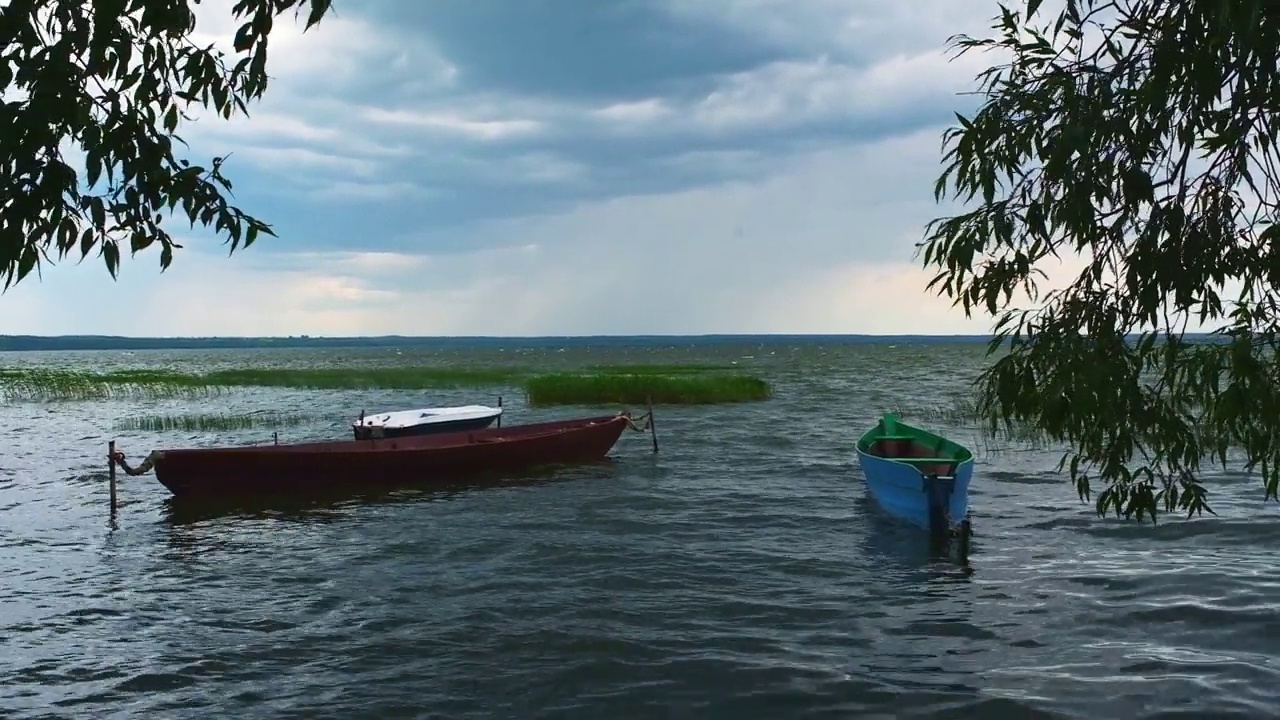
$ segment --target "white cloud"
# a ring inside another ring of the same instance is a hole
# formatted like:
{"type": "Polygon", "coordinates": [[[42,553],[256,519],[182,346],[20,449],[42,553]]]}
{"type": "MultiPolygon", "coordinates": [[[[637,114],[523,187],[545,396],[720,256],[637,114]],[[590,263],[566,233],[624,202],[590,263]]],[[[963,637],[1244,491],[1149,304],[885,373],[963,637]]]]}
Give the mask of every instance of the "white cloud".
{"type": "MultiPolygon", "coordinates": [[[[463,244],[483,239],[490,249],[447,254],[367,253],[273,253],[291,240],[266,239],[231,258],[180,251],[172,269],[160,277],[147,267],[155,254],[130,262],[121,283],[111,287],[100,267],[60,269],[56,280],[19,289],[17,297],[43,320],[42,332],[119,332],[129,334],[375,334],[379,333],[510,334],[697,332],[957,332],[958,312],[923,292],[926,275],[911,256],[925,220],[937,213],[929,195],[937,130],[863,147],[830,148],[799,159],[772,177],[660,195],[613,198],[555,215],[487,223],[467,229],[463,244]],[[65,291],[73,286],[98,298],[93,314],[66,311],[65,291]]],[[[0,332],[23,332],[22,317],[0,316],[0,332]]],[[[984,321],[967,323],[968,331],[982,332],[984,321]]]]}
{"type": "MultiPolygon", "coordinates": [[[[178,252],[170,272],[158,274],[155,250],[126,262],[121,282],[112,284],[98,259],[60,265],[39,284],[32,278],[1,299],[0,332],[242,335],[418,333],[469,334],[708,332],[982,332],[984,318],[959,331],[960,313],[924,291],[927,275],[911,257],[925,221],[941,212],[932,202],[940,128],[867,146],[837,142],[790,157],[747,140],[753,131],[906,116],[967,86],[987,57],[947,63],[936,35],[959,11],[939,0],[897,5],[859,1],[712,0],[674,4],[673,14],[732,25],[773,42],[806,50],[795,58],[725,75],[701,98],[662,97],[590,102],[553,96],[522,96],[460,86],[458,67],[406,28],[378,26],[360,16],[333,15],[304,35],[289,15],[279,19],[271,41],[271,88],[249,118],[204,120],[180,129],[199,155],[233,153],[232,179],[266,171],[282,197],[301,195],[320,219],[346,212],[350,201],[382,201],[386,213],[415,212],[413,201],[445,197],[477,183],[530,195],[559,193],[635,172],[741,179],[664,194],[628,196],[612,185],[613,197],[554,214],[452,226],[449,253],[431,252],[443,236],[426,228],[390,252],[313,252],[312,237],[287,233],[287,212],[264,213],[285,237],[267,238],[229,258],[197,240],[178,252]],[[652,155],[590,162],[602,130],[666,143],[652,155]],[[362,77],[378,83],[377,103],[362,77]],[[672,135],[691,139],[682,153],[672,135]]],[[[228,0],[200,4],[202,33],[226,39],[235,31],[228,0]]],[[[352,245],[386,238],[350,238],[352,245]]]]}
{"type": "Polygon", "coordinates": [[[454,134],[477,140],[500,140],[534,134],[543,129],[542,123],[529,119],[482,119],[470,118],[451,112],[418,112],[406,110],[389,110],[378,108],[371,108],[364,111],[363,118],[373,123],[401,125],[454,134]]]}
{"type": "MultiPolygon", "coordinates": [[[[371,67],[413,73],[417,82],[440,88],[449,87],[455,82],[458,69],[420,35],[389,25],[377,25],[357,14],[347,14],[339,3],[317,25],[304,31],[308,6],[299,13],[287,12],[276,17],[268,41],[269,54],[268,69],[272,84],[267,93],[274,93],[282,85],[294,92],[307,88],[331,92],[340,87],[366,78],[371,67]]],[[[234,57],[234,35],[249,18],[236,18],[233,10],[236,0],[204,0],[195,7],[197,23],[192,42],[201,46],[213,44],[234,57]]]]}
{"type": "Polygon", "coordinates": [[[465,170],[468,177],[485,181],[496,185],[529,184],[541,185],[569,183],[586,179],[590,172],[589,167],[553,152],[528,152],[489,158],[461,158],[454,161],[449,167],[465,170]]]}
{"type": "Polygon", "coordinates": [[[999,12],[994,0],[913,0],[909,2],[884,2],[880,0],[741,0],[662,0],[662,5],[674,18],[719,24],[741,31],[746,36],[807,54],[835,53],[847,58],[863,58],[904,53],[913,55],[926,48],[940,48],[950,36],[959,33],[979,34],[988,27],[990,17],[999,12]]]}
{"type": "Polygon", "coordinates": [[[396,252],[368,252],[352,251],[350,252],[302,252],[290,254],[294,259],[303,264],[325,268],[330,272],[339,271],[352,272],[362,276],[395,275],[420,271],[426,264],[428,259],[423,256],[396,252]]]}
{"type": "Polygon", "coordinates": [[[238,154],[247,157],[251,163],[261,168],[286,170],[292,172],[311,170],[329,171],[333,173],[368,178],[377,174],[380,168],[378,163],[369,159],[348,157],[328,154],[305,148],[291,147],[271,147],[252,146],[239,150],[238,154]]]}
{"type": "MultiPolygon", "coordinates": [[[[317,25],[304,32],[305,12],[295,20],[293,12],[277,17],[269,37],[268,68],[271,83],[261,101],[249,106],[249,114],[223,119],[207,108],[193,108],[196,121],[184,124],[179,130],[197,156],[232,154],[246,157],[256,168],[295,178],[302,169],[310,180],[335,179],[322,193],[327,198],[386,196],[416,192],[412,184],[347,182],[354,178],[372,178],[388,170],[390,163],[418,152],[411,144],[377,140],[359,121],[360,105],[340,99],[348,91],[360,89],[372,71],[412,81],[418,88],[447,89],[454,84],[458,70],[421,36],[402,28],[379,24],[336,8],[317,25]]],[[[233,0],[207,0],[196,7],[198,29],[192,40],[201,45],[212,43],[228,53],[231,64],[239,57],[234,53],[233,36],[244,20],[233,17],[233,0]]]]}
{"type": "Polygon", "coordinates": [[[415,198],[424,198],[434,196],[437,192],[431,188],[405,181],[393,182],[363,182],[321,179],[305,181],[295,192],[308,198],[313,201],[394,201],[415,198]]]}
{"type": "Polygon", "coordinates": [[[649,123],[670,116],[673,111],[662,98],[650,98],[641,101],[614,103],[591,111],[592,116],[604,121],[620,123],[649,123]]]}
{"type": "MultiPolygon", "coordinates": [[[[276,79],[251,117],[200,123],[184,131],[200,154],[242,153],[257,167],[282,178],[285,189],[303,183],[310,198],[329,201],[418,197],[447,190],[454,177],[469,185],[580,185],[597,176],[589,160],[572,157],[579,133],[603,132],[635,137],[685,135],[693,143],[737,144],[735,149],[704,150],[722,173],[758,170],[739,133],[792,128],[810,123],[851,124],[858,120],[890,121],[894,115],[915,116],[950,93],[966,88],[981,65],[979,55],[948,63],[937,45],[892,55],[865,67],[832,55],[778,62],[723,76],[714,91],[693,100],[658,97],[595,104],[551,96],[524,96],[456,86],[458,68],[427,43],[400,27],[377,25],[361,17],[339,15],[328,17],[304,35],[290,16],[280,18],[272,35],[270,70],[276,79]],[[430,93],[386,96],[376,103],[339,100],[357,71],[368,76],[376,67],[380,84],[424,83],[430,93]],[[518,155],[470,156],[467,143],[492,146],[520,142],[518,155]]],[[[757,0],[735,3],[713,0],[727,14],[717,21],[748,27],[753,18],[777,26],[772,32],[834,24],[831,18],[846,18],[851,23],[896,22],[899,32],[920,20],[912,13],[888,12],[863,2],[814,1],[821,9],[757,0]]],[[[217,0],[200,15],[206,34],[227,40],[236,29],[227,0],[217,0]]],[[[630,161],[637,172],[681,159],[640,157],[630,161]]],[[[712,19],[682,5],[672,10],[677,16],[712,19]]]]}
{"type": "Polygon", "coordinates": [[[791,121],[857,115],[867,116],[929,102],[961,90],[978,70],[972,63],[949,61],[942,53],[931,51],[911,56],[896,55],[865,69],[834,63],[825,57],[810,62],[780,62],[734,76],[721,88],[698,104],[694,113],[700,120],[713,126],[748,122],[791,121]]]}
{"type": "Polygon", "coordinates": [[[938,334],[979,334],[990,331],[991,322],[982,316],[965,320],[962,312],[952,307],[951,299],[924,292],[931,274],[917,265],[901,262],[870,264],[850,262],[828,269],[815,269],[788,280],[760,296],[748,308],[760,332],[810,333],[909,334],[923,332],[938,334]]]}
{"type": "Polygon", "coordinates": [[[235,146],[262,144],[274,148],[284,144],[317,146],[334,153],[385,159],[405,157],[413,153],[413,149],[404,144],[394,145],[372,141],[365,135],[342,125],[350,110],[347,105],[331,100],[316,98],[306,101],[286,97],[282,100],[272,88],[262,106],[268,109],[264,112],[252,107],[250,117],[240,115],[227,119],[212,118],[194,123],[180,133],[198,143],[210,144],[232,142],[235,146]]]}
{"type": "Polygon", "coordinates": [[[916,116],[954,95],[973,88],[973,78],[990,63],[990,57],[970,53],[953,60],[937,48],[913,54],[895,54],[866,67],[840,62],[826,55],[807,60],[786,60],[723,76],[714,90],[696,100],[678,106],[660,98],[603,106],[590,112],[591,118],[621,131],[722,133],[728,130],[787,127],[812,122],[843,122],[896,115],[916,116]]]}

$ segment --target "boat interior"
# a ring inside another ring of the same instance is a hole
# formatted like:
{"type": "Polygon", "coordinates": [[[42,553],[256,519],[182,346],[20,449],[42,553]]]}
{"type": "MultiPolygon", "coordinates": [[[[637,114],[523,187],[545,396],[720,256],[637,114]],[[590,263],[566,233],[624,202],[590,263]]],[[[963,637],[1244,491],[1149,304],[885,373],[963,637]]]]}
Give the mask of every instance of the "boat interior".
{"type": "Polygon", "coordinates": [[[957,458],[948,456],[944,446],[946,441],[940,438],[935,446],[927,443],[921,438],[907,435],[883,435],[876,438],[867,449],[868,454],[883,458],[911,464],[924,475],[952,476],[959,462],[957,458]]]}

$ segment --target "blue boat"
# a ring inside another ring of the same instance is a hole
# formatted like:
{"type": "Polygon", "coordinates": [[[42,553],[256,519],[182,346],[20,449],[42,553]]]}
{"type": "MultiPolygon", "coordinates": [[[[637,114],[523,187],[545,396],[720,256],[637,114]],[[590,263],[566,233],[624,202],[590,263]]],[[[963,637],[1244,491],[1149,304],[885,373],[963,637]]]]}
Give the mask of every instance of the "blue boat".
{"type": "Polygon", "coordinates": [[[968,491],[974,468],[973,453],[967,448],[946,438],[902,422],[893,414],[886,414],[858,440],[857,453],[869,493],[890,516],[927,530],[936,537],[961,536],[967,540],[969,533],[969,510],[968,491]]]}

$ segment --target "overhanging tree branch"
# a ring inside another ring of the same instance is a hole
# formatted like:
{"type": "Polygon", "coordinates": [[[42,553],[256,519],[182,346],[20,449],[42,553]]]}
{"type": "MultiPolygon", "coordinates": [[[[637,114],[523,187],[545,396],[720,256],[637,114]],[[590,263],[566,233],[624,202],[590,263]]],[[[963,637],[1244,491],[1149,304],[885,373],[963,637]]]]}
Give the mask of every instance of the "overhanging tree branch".
{"type": "Polygon", "coordinates": [[[1041,2],[1027,0],[1021,13],[1001,4],[993,38],[954,37],[959,52],[997,49],[1011,59],[978,75],[984,105],[944,134],[944,167],[934,193],[975,207],[928,224],[922,262],[937,271],[929,287],[952,298],[968,315],[983,310],[997,321],[992,352],[1005,351],[978,380],[979,411],[991,426],[1026,424],[1073,448],[1063,460],[1083,499],[1096,481],[1108,484],[1097,500],[1098,512],[1155,519],[1158,510],[1194,513],[1209,509],[1198,477],[1210,461],[1226,466],[1230,450],[1263,475],[1267,498],[1276,497],[1280,478],[1280,315],[1280,231],[1276,230],[1278,179],[1273,113],[1280,100],[1280,7],[1257,0],[1185,4],[1168,0],[1073,0],[1043,29],[1030,24],[1041,2]],[[1067,253],[1089,255],[1086,267],[1067,288],[1039,297],[1034,280],[1046,260],[1067,253]],[[1221,330],[1206,342],[1186,336],[1191,317],[1221,330]],[[1013,297],[1021,291],[1038,307],[1014,307],[1013,297]]]}
{"type": "Polygon", "coordinates": [[[175,132],[193,104],[211,108],[223,119],[248,112],[248,104],[266,92],[268,37],[278,14],[308,6],[306,29],[318,23],[331,7],[331,0],[237,0],[231,12],[244,21],[234,38],[235,64],[214,46],[199,47],[191,39],[196,20],[189,0],[14,0],[0,11],[0,268],[5,290],[45,264],[77,252],[82,260],[96,247],[112,277],[118,273],[122,243],[134,254],[159,243],[161,270],[169,266],[178,245],[167,230],[166,215],[180,208],[191,224],[212,228],[234,251],[273,231],[269,225],[228,202],[233,185],[222,172],[226,157],[215,157],[206,167],[175,156],[174,143],[184,143],[175,132]],[[63,155],[71,147],[84,153],[83,176],[63,155]]]}

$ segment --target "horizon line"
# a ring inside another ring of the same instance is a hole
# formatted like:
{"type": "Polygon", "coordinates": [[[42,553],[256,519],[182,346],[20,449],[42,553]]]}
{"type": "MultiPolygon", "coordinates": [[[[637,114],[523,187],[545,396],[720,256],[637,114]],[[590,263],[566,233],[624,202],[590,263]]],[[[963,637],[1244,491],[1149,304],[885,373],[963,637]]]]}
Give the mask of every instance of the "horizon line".
{"type": "MultiPolygon", "coordinates": [[[[0,340],[59,340],[76,339],[129,340],[133,341],[146,340],[362,340],[531,340],[558,339],[639,339],[742,338],[884,338],[993,339],[995,333],[842,333],[768,332],[722,333],[601,333],[579,334],[513,335],[415,335],[393,334],[367,335],[317,335],[307,334],[285,335],[136,335],[80,334],[75,333],[51,335],[19,334],[0,334],[0,340]]],[[[1214,332],[1185,332],[1185,336],[1214,335],[1214,332]]],[[[1136,332],[1129,335],[1141,335],[1136,332]]]]}
{"type": "Polygon", "coordinates": [[[720,333],[600,333],[578,334],[512,335],[416,335],[394,334],[360,335],[318,335],[306,334],[284,335],[123,335],[74,333],[51,335],[19,334],[0,334],[0,340],[25,339],[48,340],[72,339],[155,340],[284,340],[289,339],[338,340],[397,339],[415,340],[428,339],[450,340],[469,339],[500,340],[538,339],[647,338],[787,337],[879,338],[991,338],[993,334],[954,333],[950,334],[910,333],[811,333],[795,332],[742,333],[724,332],[720,333]]]}

